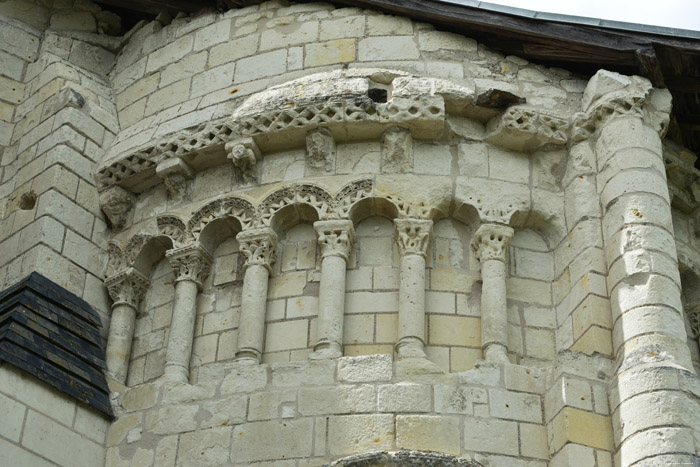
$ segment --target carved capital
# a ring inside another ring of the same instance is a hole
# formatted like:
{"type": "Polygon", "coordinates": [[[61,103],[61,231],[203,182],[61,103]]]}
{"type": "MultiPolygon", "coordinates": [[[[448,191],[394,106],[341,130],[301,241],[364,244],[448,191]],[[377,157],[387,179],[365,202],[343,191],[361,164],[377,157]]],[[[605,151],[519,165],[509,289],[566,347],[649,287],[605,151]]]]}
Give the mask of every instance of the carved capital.
{"type": "Polygon", "coordinates": [[[322,257],[333,256],[340,256],[347,262],[351,251],[355,241],[355,236],[353,224],[350,220],[327,220],[323,221],[318,221],[313,224],[318,236],[318,243],[321,250],[322,257]]]}
{"type": "Polygon", "coordinates": [[[149,285],[148,280],[134,268],[127,268],[105,279],[104,283],[108,290],[109,294],[113,301],[113,307],[119,305],[127,305],[137,310],[139,303],[143,297],[149,285]]]}
{"type": "Polygon", "coordinates": [[[194,243],[185,247],[169,250],[166,252],[166,256],[169,260],[174,274],[176,278],[176,282],[181,281],[193,281],[201,288],[202,284],[206,279],[210,271],[212,261],[212,257],[199,243],[194,243]]]}
{"type": "Polygon", "coordinates": [[[484,224],[478,229],[473,238],[471,246],[479,261],[483,263],[488,260],[497,260],[506,263],[506,252],[511,239],[512,239],[514,232],[512,228],[503,225],[493,224],[484,224]]]}
{"type": "Polygon", "coordinates": [[[648,79],[638,76],[627,76],[605,70],[599,70],[590,80],[584,92],[582,102],[583,112],[575,114],[571,136],[573,141],[579,141],[587,138],[608,121],[617,117],[627,117],[631,116],[643,119],[645,123],[663,137],[668,129],[671,107],[671,96],[669,91],[664,89],[654,89],[648,79]]]}
{"type": "Polygon", "coordinates": [[[239,243],[239,248],[246,258],[245,266],[256,265],[260,265],[265,266],[269,271],[276,258],[276,249],[277,237],[274,231],[270,228],[261,228],[240,232],[236,237],[239,243]]]}
{"type": "Polygon", "coordinates": [[[412,255],[419,255],[425,258],[427,255],[427,249],[431,238],[433,222],[429,220],[407,218],[403,219],[394,219],[395,229],[395,238],[398,245],[401,256],[412,255]]]}

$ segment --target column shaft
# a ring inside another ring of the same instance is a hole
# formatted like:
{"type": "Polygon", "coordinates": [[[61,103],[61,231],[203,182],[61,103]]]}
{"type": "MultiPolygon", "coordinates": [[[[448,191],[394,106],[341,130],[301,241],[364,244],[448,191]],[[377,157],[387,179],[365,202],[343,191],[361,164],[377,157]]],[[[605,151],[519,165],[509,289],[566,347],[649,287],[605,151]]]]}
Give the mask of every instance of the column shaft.
{"type": "Polygon", "coordinates": [[[508,363],[507,301],[506,278],[506,255],[509,243],[514,233],[513,229],[504,225],[496,224],[483,224],[475,233],[472,243],[472,248],[481,264],[482,285],[481,312],[482,348],[485,360],[504,363],[508,363]]]}
{"type": "Polygon", "coordinates": [[[508,340],[507,323],[506,288],[506,266],[504,262],[497,260],[487,260],[482,265],[482,290],[481,305],[482,315],[481,319],[482,339],[482,348],[484,352],[484,359],[492,361],[507,361],[507,344],[508,340]]]}
{"type": "Polygon", "coordinates": [[[254,264],[247,267],[244,277],[238,339],[235,357],[238,360],[250,360],[255,363],[261,362],[264,341],[265,321],[269,273],[265,266],[258,264],[254,264]]]}
{"type": "Polygon", "coordinates": [[[318,341],[314,347],[314,352],[325,348],[331,349],[332,353],[342,357],[344,310],[345,294],[346,262],[344,258],[337,256],[328,256],[322,259],[322,270],[319,295],[318,341]]]}
{"type": "Polygon", "coordinates": [[[416,350],[421,350],[415,355],[406,355],[406,351],[402,351],[405,356],[421,356],[425,342],[425,258],[419,255],[411,254],[402,257],[400,265],[398,334],[397,348],[406,347],[416,350]]]}
{"type": "Polygon", "coordinates": [[[197,283],[190,280],[181,280],[175,284],[175,298],[168,343],[166,353],[166,360],[164,373],[167,379],[184,383],[189,382],[189,367],[193,342],[196,313],[197,283]]]}
{"type": "Polygon", "coordinates": [[[242,363],[255,364],[260,363],[264,352],[265,322],[269,276],[275,257],[275,252],[277,237],[273,230],[269,228],[261,228],[248,231],[241,232],[236,236],[239,242],[240,250],[246,257],[244,281],[242,295],[241,311],[235,360],[242,363]]]}
{"type": "Polygon", "coordinates": [[[106,362],[109,373],[120,383],[125,384],[129,365],[133,337],[135,326],[136,309],[129,304],[121,303],[114,306],[112,310],[112,314],[106,351],[106,362]]]}
{"type": "Polygon", "coordinates": [[[148,283],[144,276],[133,268],[128,268],[104,280],[105,284],[114,302],[113,306],[106,352],[106,361],[109,374],[118,382],[125,384],[127,377],[138,306],[139,301],[148,287],[148,283]]]}
{"type": "Polygon", "coordinates": [[[398,326],[397,342],[395,346],[398,359],[411,358],[426,358],[424,349],[425,345],[425,275],[426,257],[432,231],[432,221],[419,219],[395,219],[395,237],[401,254],[399,295],[398,326]]]}
{"type": "Polygon", "coordinates": [[[317,332],[318,339],[314,347],[314,353],[308,357],[312,359],[335,358],[343,356],[343,335],[346,271],[348,259],[355,239],[353,224],[348,220],[327,220],[314,222],[322,258],[319,298],[319,312],[317,332]]]}
{"type": "Polygon", "coordinates": [[[197,243],[185,247],[168,251],[166,255],[170,261],[176,278],[173,311],[166,353],[164,375],[165,379],[185,383],[189,383],[189,368],[192,351],[197,307],[197,294],[209,272],[212,259],[208,252],[197,243]]]}

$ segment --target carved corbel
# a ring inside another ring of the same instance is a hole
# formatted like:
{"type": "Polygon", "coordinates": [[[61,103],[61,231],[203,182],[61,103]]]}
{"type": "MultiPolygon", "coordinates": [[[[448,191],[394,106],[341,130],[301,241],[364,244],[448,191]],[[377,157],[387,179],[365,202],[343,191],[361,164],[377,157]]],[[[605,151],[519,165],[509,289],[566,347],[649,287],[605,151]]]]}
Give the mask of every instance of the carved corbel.
{"type": "Polygon", "coordinates": [[[487,125],[487,134],[485,141],[513,150],[529,152],[548,146],[563,146],[568,142],[569,123],[568,118],[542,109],[523,105],[508,107],[501,115],[490,120],[487,125]]]}
{"type": "Polygon", "coordinates": [[[187,190],[187,180],[194,178],[194,171],[185,161],[177,157],[162,160],[156,167],[156,174],[163,179],[168,192],[169,196],[174,198],[186,194],[187,190]]]}
{"type": "Polygon", "coordinates": [[[317,128],[306,133],[306,156],[309,166],[314,169],[322,169],[328,172],[332,171],[336,150],[336,144],[333,136],[329,130],[325,128],[317,128]]]}
{"type": "Polygon", "coordinates": [[[413,168],[413,138],[409,129],[392,126],[385,131],[382,138],[382,168],[383,172],[398,173],[410,172],[413,168]]]}
{"type": "Polygon", "coordinates": [[[230,159],[234,167],[234,175],[237,182],[242,183],[257,183],[258,179],[255,167],[262,158],[261,152],[255,142],[251,137],[229,142],[225,144],[225,149],[228,155],[227,158],[230,159]]]}
{"type": "Polygon", "coordinates": [[[126,223],[128,215],[134,203],[133,195],[125,189],[118,186],[113,186],[101,192],[99,196],[100,202],[100,207],[107,217],[113,230],[117,231],[122,229],[126,223]]]}

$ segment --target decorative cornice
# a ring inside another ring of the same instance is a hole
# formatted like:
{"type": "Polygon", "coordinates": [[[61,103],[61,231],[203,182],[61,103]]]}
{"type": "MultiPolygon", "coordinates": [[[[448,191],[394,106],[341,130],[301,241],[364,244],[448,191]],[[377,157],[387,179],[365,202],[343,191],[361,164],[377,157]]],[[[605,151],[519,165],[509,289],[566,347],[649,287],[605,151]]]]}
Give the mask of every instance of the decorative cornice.
{"type": "Polygon", "coordinates": [[[508,246],[514,234],[514,230],[510,227],[497,224],[482,224],[473,237],[471,246],[478,260],[482,263],[489,260],[495,260],[506,263],[506,254],[508,246]]]}
{"type": "Polygon", "coordinates": [[[180,248],[166,251],[166,256],[169,260],[174,273],[176,282],[183,281],[194,281],[200,289],[207,277],[212,263],[212,257],[202,246],[196,243],[180,248]]]}
{"type": "Polygon", "coordinates": [[[419,255],[426,259],[428,246],[431,238],[433,222],[430,220],[408,218],[402,219],[394,219],[395,231],[395,237],[399,250],[401,256],[412,255],[419,255]]]}
{"type": "Polygon", "coordinates": [[[323,258],[330,256],[337,256],[341,257],[347,262],[353,246],[355,242],[355,234],[353,224],[350,220],[327,220],[323,221],[318,221],[314,223],[314,228],[318,236],[318,243],[321,250],[321,254],[323,258]]]}
{"type": "Polygon", "coordinates": [[[271,228],[266,227],[257,229],[240,232],[236,237],[239,243],[239,248],[246,258],[245,266],[258,265],[262,265],[270,271],[273,264],[276,258],[276,252],[277,236],[271,228]]]}

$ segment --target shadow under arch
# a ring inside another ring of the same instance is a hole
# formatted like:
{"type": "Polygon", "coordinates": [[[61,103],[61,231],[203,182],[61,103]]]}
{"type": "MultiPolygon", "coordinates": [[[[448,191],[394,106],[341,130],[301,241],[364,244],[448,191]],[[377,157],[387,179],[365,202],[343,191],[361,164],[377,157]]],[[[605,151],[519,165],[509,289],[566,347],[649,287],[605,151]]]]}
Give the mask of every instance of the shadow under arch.
{"type": "Polygon", "coordinates": [[[374,216],[384,217],[390,220],[394,220],[400,216],[400,211],[398,206],[391,200],[385,197],[373,196],[369,196],[359,200],[352,205],[348,212],[348,216],[355,226],[365,219],[374,216]]]}
{"type": "Polygon", "coordinates": [[[531,229],[539,233],[547,246],[549,251],[553,251],[567,234],[565,226],[557,223],[555,218],[551,215],[534,209],[528,209],[526,210],[517,210],[510,216],[508,224],[517,231],[520,230],[531,229]]]}
{"type": "Polygon", "coordinates": [[[154,268],[161,259],[165,257],[166,251],[172,249],[174,245],[172,239],[164,235],[157,235],[146,241],[133,259],[133,267],[145,277],[150,277],[151,274],[154,268]]]}
{"type": "Polygon", "coordinates": [[[213,255],[220,244],[229,238],[235,238],[237,234],[242,230],[242,226],[240,222],[237,218],[228,216],[214,219],[205,225],[199,234],[198,239],[201,246],[208,252],[213,255]]]}
{"type": "Polygon", "coordinates": [[[401,450],[402,451],[390,452],[384,451],[355,455],[340,459],[325,465],[328,467],[415,467],[421,466],[434,467],[484,467],[482,463],[450,455],[432,452],[401,450]]]}

